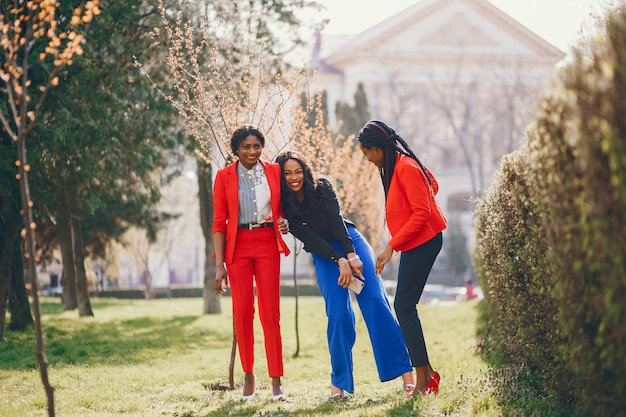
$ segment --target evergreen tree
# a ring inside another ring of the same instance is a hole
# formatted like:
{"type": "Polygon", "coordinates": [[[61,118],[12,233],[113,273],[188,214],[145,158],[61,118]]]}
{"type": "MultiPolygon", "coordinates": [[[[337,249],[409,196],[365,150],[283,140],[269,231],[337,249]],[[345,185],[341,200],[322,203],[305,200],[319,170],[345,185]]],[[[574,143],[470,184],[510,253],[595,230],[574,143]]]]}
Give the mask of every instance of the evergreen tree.
{"type": "MultiPolygon", "coordinates": [[[[127,0],[108,3],[87,33],[89,44],[82,56],[75,57],[73,64],[60,73],[61,83],[48,92],[47,100],[42,106],[38,121],[28,140],[33,175],[31,185],[34,198],[40,248],[60,246],[63,259],[63,298],[66,309],[78,308],[80,316],[93,314],[88,297],[84,258],[89,255],[103,255],[106,242],[121,235],[131,225],[143,227],[153,236],[163,215],[155,212],[154,206],[159,198],[159,188],[166,179],[167,168],[176,158],[174,151],[181,138],[173,129],[176,121],[174,112],[133,65],[132,56],[148,56],[157,61],[158,55],[145,28],[160,18],[157,8],[127,0]]],[[[33,77],[44,77],[47,70],[40,64],[32,68],[33,77]]],[[[59,13],[72,13],[67,5],[63,4],[59,13]]]]}
{"type": "Polygon", "coordinates": [[[176,148],[181,146],[181,137],[176,131],[176,114],[134,66],[132,56],[150,57],[151,62],[158,62],[160,50],[150,46],[152,41],[144,29],[159,19],[158,8],[130,0],[110,2],[89,31],[90,47],[67,71],[67,82],[53,92],[47,103],[45,119],[36,132],[44,139],[40,155],[47,182],[43,188],[52,191],[46,200],[46,213],[55,214],[56,223],[49,219],[55,230],[63,256],[63,297],[66,309],[78,307],[80,316],[92,314],[88,301],[86,274],[83,261],[87,255],[105,256],[104,249],[108,240],[120,237],[129,226],[134,225],[146,230],[149,237],[154,237],[160,223],[167,215],[154,211],[160,196],[160,188],[171,176],[171,165],[177,158],[176,148]]]}
{"type": "MultiPolygon", "coordinates": [[[[307,121],[307,125],[312,128],[316,126],[316,121],[319,116],[320,109],[322,114],[321,114],[323,125],[327,125],[329,121],[328,116],[327,93],[326,89],[317,95],[312,105],[312,109],[308,112],[307,121]]],[[[309,104],[309,98],[306,93],[302,92],[300,98],[301,105],[303,109],[306,109],[309,104]]]]}
{"type": "Polygon", "coordinates": [[[347,137],[351,135],[356,135],[361,128],[370,118],[370,116],[367,99],[363,84],[359,83],[356,91],[354,95],[354,106],[344,102],[338,101],[335,109],[337,123],[339,123],[339,133],[347,137]]]}

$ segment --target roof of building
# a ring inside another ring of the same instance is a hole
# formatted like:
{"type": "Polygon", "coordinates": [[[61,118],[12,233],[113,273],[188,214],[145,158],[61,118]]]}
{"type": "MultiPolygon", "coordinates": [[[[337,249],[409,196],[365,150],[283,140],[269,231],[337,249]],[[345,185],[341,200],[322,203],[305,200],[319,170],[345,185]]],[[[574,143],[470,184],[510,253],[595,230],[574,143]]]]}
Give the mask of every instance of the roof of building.
{"type": "Polygon", "coordinates": [[[352,62],[374,56],[380,57],[419,56],[436,56],[471,55],[475,57],[502,57],[547,60],[553,62],[560,60],[564,53],[499,9],[486,0],[422,0],[356,35],[342,38],[330,38],[317,36],[312,56],[311,67],[323,73],[340,73],[342,68],[352,62]]]}

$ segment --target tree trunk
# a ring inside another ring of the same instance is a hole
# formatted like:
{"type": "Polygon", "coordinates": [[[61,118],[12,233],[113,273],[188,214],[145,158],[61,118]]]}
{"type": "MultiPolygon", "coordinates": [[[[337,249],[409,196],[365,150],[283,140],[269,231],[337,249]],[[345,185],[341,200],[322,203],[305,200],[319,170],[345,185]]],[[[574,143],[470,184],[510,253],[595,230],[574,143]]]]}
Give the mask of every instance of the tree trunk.
{"type": "Polygon", "coordinates": [[[0,249],[0,342],[4,342],[4,332],[6,320],[6,313],[14,262],[21,262],[21,257],[16,260],[14,258],[14,246],[21,244],[17,239],[19,232],[19,221],[13,221],[9,218],[7,223],[0,216],[0,242],[2,242],[0,249]]]}
{"type": "Polygon", "coordinates": [[[197,170],[199,190],[200,214],[201,225],[205,242],[205,259],[203,287],[204,310],[204,314],[217,314],[221,313],[221,298],[214,288],[214,284],[216,269],[213,257],[214,247],[212,234],[213,216],[212,166],[197,158],[197,170]]]}
{"type": "MultiPolygon", "coordinates": [[[[150,270],[147,266],[146,268],[145,275],[145,286],[144,295],[146,300],[150,300],[155,298],[154,294],[152,290],[152,275],[150,270]]],[[[146,262],[146,265],[148,265],[148,262],[146,262]]]]}
{"type": "Polygon", "coordinates": [[[233,319],[233,335],[231,348],[231,352],[229,366],[229,385],[231,390],[235,388],[234,377],[234,370],[236,354],[237,346],[237,341],[235,327],[234,316],[233,319]]]}
{"type": "Polygon", "coordinates": [[[32,208],[33,204],[30,193],[28,177],[29,166],[27,162],[25,136],[20,132],[17,142],[19,169],[19,179],[23,222],[26,232],[24,239],[26,244],[24,253],[27,263],[32,286],[33,307],[35,324],[36,348],[36,357],[39,365],[41,378],[46,394],[48,402],[48,413],[49,417],[55,417],[54,394],[54,387],[50,384],[48,376],[48,364],[43,341],[43,333],[42,329],[38,290],[38,281],[37,272],[35,264],[35,240],[34,236],[35,224],[33,218],[32,208]]]}
{"type": "Polygon", "coordinates": [[[203,293],[204,307],[203,314],[221,314],[220,294],[217,293],[214,288],[215,270],[214,262],[211,257],[212,253],[212,249],[209,253],[207,249],[204,270],[204,282],[203,293]]]}
{"type": "Polygon", "coordinates": [[[4,240],[2,247],[2,255],[0,259],[0,343],[4,341],[4,331],[5,327],[7,306],[10,288],[12,266],[10,257],[5,256],[6,247],[10,245],[4,240]]]}
{"type": "MultiPolygon", "coordinates": [[[[21,330],[21,321],[26,326],[33,323],[24,282],[24,270],[21,246],[22,242],[19,236],[23,221],[20,215],[20,190],[18,181],[12,181],[8,184],[10,188],[7,193],[0,196],[3,202],[3,212],[0,216],[0,342],[4,341],[4,335],[7,307],[12,311],[10,329],[15,330],[21,330]],[[21,314],[23,308],[19,305],[13,305],[11,301],[12,288],[19,287],[26,298],[26,307],[27,315],[21,314]],[[16,270],[21,274],[21,279],[12,284],[16,270]]],[[[3,143],[2,150],[6,149],[3,143]]]]}
{"type": "MultiPolygon", "coordinates": [[[[76,284],[77,282],[73,249],[72,234],[70,218],[60,214],[58,222],[57,232],[62,258],[62,267],[63,267],[61,283],[62,287],[62,297],[65,310],[72,310],[78,307],[77,303],[76,284]]],[[[63,213],[67,214],[67,212],[60,211],[57,213],[63,213]]]]}
{"type": "Polygon", "coordinates": [[[294,247],[293,256],[294,254],[293,263],[293,278],[294,286],[295,308],[295,322],[296,344],[296,351],[293,356],[294,358],[299,357],[300,348],[299,327],[299,290],[297,280],[297,259],[299,252],[298,247],[298,243],[294,235],[293,242],[294,240],[294,247]]]}
{"type": "Polygon", "coordinates": [[[8,306],[11,316],[11,320],[9,324],[9,329],[13,331],[23,331],[33,325],[34,321],[31,313],[28,295],[26,291],[24,279],[24,268],[22,260],[22,254],[21,241],[15,238],[13,245],[13,255],[11,263],[12,267],[11,280],[9,287],[8,306]]]}
{"type": "Polygon", "coordinates": [[[74,238],[73,241],[74,245],[74,257],[75,263],[74,268],[76,272],[76,288],[77,302],[79,313],[79,317],[94,316],[89,297],[88,290],[88,284],[85,270],[84,261],[85,261],[82,229],[78,224],[76,227],[72,229],[74,238]]]}

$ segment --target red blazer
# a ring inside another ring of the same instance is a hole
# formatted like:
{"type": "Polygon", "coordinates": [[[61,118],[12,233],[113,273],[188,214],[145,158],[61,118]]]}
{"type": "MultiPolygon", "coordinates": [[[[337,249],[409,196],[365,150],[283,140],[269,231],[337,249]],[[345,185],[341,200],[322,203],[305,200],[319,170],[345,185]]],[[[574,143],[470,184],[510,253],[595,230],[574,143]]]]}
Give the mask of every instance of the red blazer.
{"type": "Polygon", "coordinates": [[[386,217],[389,230],[392,237],[388,244],[396,251],[408,251],[432,239],[447,226],[447,221],[435,198],[438,191],[438,184],[433,174],[426,168],[432,182],[431,186],[418,163],[410,157],[399,154],[396,160],[393,176],[389,188],[386,203],[386,217]]]}
{"type": "MultiPolygon", "coordinates": [[[[224,260],[227,264],[232,263],[238,226],[238,179],[236,168],[239,160],[218,171],[214,183],[213,199],[214,211],[212,233],[224,232],[226,237],[224,260]]],[[[288,255],[290,251],[278,230],[276,219],[283,216],[280,204],[280,189],[281,170],[279,165],[260,160],[259,162],[263,165],[270,188],[272,214],[279,252],[288,255]]]]}

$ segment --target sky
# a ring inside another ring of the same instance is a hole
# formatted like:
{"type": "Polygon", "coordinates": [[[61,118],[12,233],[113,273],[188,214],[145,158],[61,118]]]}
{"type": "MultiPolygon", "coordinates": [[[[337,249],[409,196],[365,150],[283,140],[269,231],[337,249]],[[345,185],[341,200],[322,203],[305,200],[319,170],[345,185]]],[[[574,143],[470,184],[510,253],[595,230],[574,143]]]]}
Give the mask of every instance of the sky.
{"type": "MultiPolygon", "coordinates": [[[[565,52],[580,38],[580,27],[589,27],[591,20],[590,16],[598,15],[609,0],[489,0],[492,4],[553,45],[565,52]]],[[[329,34],[356,34],[397,13],[416,3],[421,0],[316,0],[327,8],[319,15],[331,19],[322,33],[329,34]]]]}

